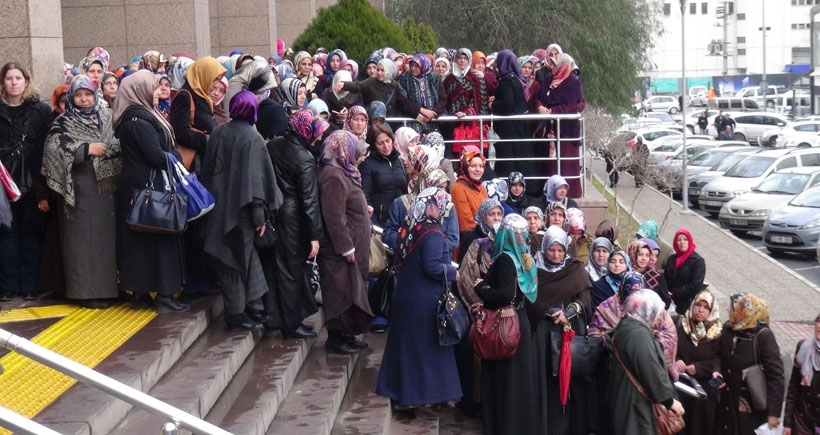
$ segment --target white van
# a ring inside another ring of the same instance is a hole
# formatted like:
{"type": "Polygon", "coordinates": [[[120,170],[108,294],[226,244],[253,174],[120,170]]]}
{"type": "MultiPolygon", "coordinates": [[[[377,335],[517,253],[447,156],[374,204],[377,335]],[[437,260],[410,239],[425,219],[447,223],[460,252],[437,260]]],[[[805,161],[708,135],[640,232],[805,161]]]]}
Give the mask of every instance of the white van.
{"type": "Polygon", "coordinates": [[[790,90],[776,97],[775,112],[790,116],[801,116],[808,112],[810,108],[810,93],[806,91],[800,91],[790,90]],[[795,99],[795,92],[797,92],[797,95],[795,99]]]}
{"type": "Polygon", "coordinates": [[[752,86],[743,88],[734,96],[740,98],[751,98],[760,105],[769,109],[774,109],[776,102],[776,98],[778,94],[778,88],[772,84],[767,87],[766,96],[762,95],[760,86],[752,86]]]}
{"type": "Polygon", "coordinates": [[[708,89],[704,86],[692,86],[688,92],[688,104],[690,107],[699,106],[706,106],[708,101],[707,97],[708,93],[708,89]]]}

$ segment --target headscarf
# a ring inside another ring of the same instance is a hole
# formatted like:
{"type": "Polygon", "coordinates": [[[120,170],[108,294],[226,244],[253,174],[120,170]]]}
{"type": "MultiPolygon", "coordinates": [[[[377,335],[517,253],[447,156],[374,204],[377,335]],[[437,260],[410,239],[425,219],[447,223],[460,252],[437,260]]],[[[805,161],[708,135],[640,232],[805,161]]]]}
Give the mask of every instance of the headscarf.
{"type": "Polygon", "coordinates": [[[525,55],[526,56],[521,56],[517,58],[517,63],[519,67],[519,68],[523,69],[523,66],[528,62],[533,64],[533,66],[539,60],[533,56],[529,56],[525,55]]]}
{"type": "Polygon", "coordinates": [[[275,69],[280,79],[280,81],[289,78],[296,78],[296,75],[292,66],[288,62],[284,62],[276,65],[275,69]]]}
{"type": "Polygon", "coordinates": [[[535,50],[534,50],[532,54],[532,57],[536,59],[536,61],[542,63],[546,60],[547,56],[547,52],[544,48],[540,48],[535,50]]]}
{"type": "Polygon", "coordinates": [[[695,250],[696,248],[693,238],[691,234],[688,230],[684,229],[679,229],[675,234],[672,245],[673,245],[673,249],[676,255],[675,266],[676,271],[695,250]],[[677,244],[677,240],[679,235],[683,234],[688,240],[688,250],[684,252],[679,251],[677,244]]]}
{"type": "Polygon", "coordinates": [[[397,247],[397,263],[400,267],[405,263],[417,244],[427,233],[438,230],[440,233],[441,220],[450,201],[450,195],[443,190],[436,187],[431,187],[422,191],[416,196],[415,201],[408,211],[404,225],[399,229],[397,247]]]}
{"type": "Polygon", "coordinates": [[[561,47],[558,44],[554,43],[548,46],[545,52],[545,57],[544,62],[546,67],[548,67],[553,73],[557,65],[549,55],[553,48],[557,49],[558,55],[556,58],[559,58],[563,51],[561,47]]]}
{"type": "Polygon", "coordinates": [[[445,73],[439,75],[441,80],[442,80],[447,77],[450,73],[451,69],[451,61],[444,57],[438,57],[433,64],[434,68],[439,62],[443,62],[445,63],[447,67],[445,73]]]}
{"type": "Polygon", "coordinates": [[[479,51],[473,51],[472,54],[472,58],[470,64],[473,69],[475,69],[479,59],[483,59],[485,62],[485,66],[486,64],[486,56],[483,52],[479,51]]]}
{"type": "Polygon", "coordinates": [[[79,62],[78,69],[79,74],[87,74],[88,70],[94,63],[98,63],[102,67],[102,71],[105,72],[107,68],[106,64],[99,58],[92,55],[88,55],[79,62]]]}
{"type": "Polygon", "coordinates": [[[325,61],[324,65],[324,73],[328,81],[332,81],[333,77],[338,71],[342,70],[342,66],[341,62],[347,59],[346,53],[340,49],[335,49],[329,53],[325,61]],[[331,65],[330,59],[335,56],[338,57],[340,62],[337,70],[331,70],[330,63],[331,65]]]}
{"type": "Polygon", "coordinates": [[[460,48],[453,59],[452,64],[452,74],[457,78],[464,78],[468,72],[472,69],[472,60],[473,54],[466,48],[460,48]],[[467,66],[463,69],[459,68],[457,60],[458,55],[460,55],[463,54],[467,56],[467,66]]]}
{"type": "Polygon", "coordinates": [[[618,286],[617,295],[620,303],[623,305],[630,294],[636,291],[647,287],[646,282],[642,274],[635,271],[628,271],[623,274],[623,278],[618,286]]]}
{"type": "Polygon", "coordinates": [[[461,180],[471,186],[476,190],[481,191],[481,180],[472,180],[468,174],[468,169],[471,161],[475,158],[480,158],[483,164],[486,166],[486,159],[480,151],[467,151],[462,153],[460,160],[460,171],[458,176],[458,180],[461,180]]]}
{"type": "Polygon", "coordinates": [[[299,51],[294,58],[294,65],[295,73],[298,79],[306,86],[307,90],[312,92],[316,87],[318,83],[318,77],[314,74],[313,70],[309,71],[307,75],[301,75],[300,66],[301,60],[307,58],[313,62],[313,58],[310,54],[305,51],[299,51]]]}
{"type": "Polygon", "coordinates": [[[586,229],[584,213],[580,209],[572,207],[567,209],[566,214],[566,225],[570,234],[575,231],[580,231],[584,233],[586,229]]]}
{"type": "Polygon", "coordinates": [[[486,219],[489,212],[494,209],[497,208],[501,209],[503,214],[503,208],[500,202],[496,199],[492,198],[488,198],[481,201],[481,202],[474,218],[476,223],[485,235],[490,236],[495,233],[495,228],[487,224],[486,219]]]}
{"type": "Polygon", "coordinates": [[[352,93],[349,91],[344,91],[346,90],[338,91],[336,89],[336,85],[339,83],[352,82],[353,80],[351,73],[345,70],[339,70],[334,76],[332,80],[332,85],[331,90],[336,99],[343,103],[346,103],[348,96],[352,93]]]}
{"type": "Polygon", "coordinates": [[[565,80],[572,74],[574,65],[574,61],[571,56],[565,53],[559,55],[556,69],[554,71],[553,79],[550,85],[550,89],[555,89],[565,80]]]}
{"type": "Polygon", "coordinates": [[[633,293],[626,301],[624,308],[624,313],[629,316],[644,323],[651,329],[655,327],[660,316],[665,310],[665,306],[658,294],[651,290],[647,289],[642,289],[633,293]]]}
{"type": "Polygon", "coordinates": [[[157,72],[160,66],[164,65],[167,61],[164,55],[157,51],[147,51],[142,57],[140,63],[140,68],[149,70],[155,73],[157,72]]]}
{"type": "Polygon", "coordinates": [[[215,102],[212,101],[208,93],[211,85],[215,80],[225,77],[227,70],[214,58],[209,56],[205,56],[192,63],[187,69],[185,73],[185,77],[189,86],[196,94],[204,99],[208,102],[212,109],[215,102]]]}
{"type": "Polygon", "coordinates": [[[298,106],[298,98],[299,88],[306,86],[302,81],[292,78],[282,80],[279,90],[283,99],[282,103],[290,115],[291,114],[304,108],[298,106]]]}
{"type": "MultiPolygon", "coordinates": [[[[814,371],[820,371],[820,341],[818,341],[814,333],[810,338],[806,339],[800,346],[796,354],[796,359],[800,367],[800,371],[802,376],[801,385],[807,386],[811,386],[814,371]]],[[[815,320],[815,325],[820,321],[820,314],[815,320]]]]}
{"type": "Polygon", "coordinates": [[[98,112],[100,105],[100,100],[99,95],[97,92],[98,86],[86,75],[82,74],[74,77],[66,93],[65,108],[67,112],[72,113],[77,116],[89,118],[94,117],[95,122],[99,121],[94,116],[98,112]],[[78,89],[85,89],[91,91],[93,94],[94,100],[92,106],[89,108],[81,108],[74,105],[74,95],[78,89]]]}
{"type": "Polygon", "coordinates": [[[288,118],[289,128],[298,136],[305,140],[309,144],[319,137],[329,128],[329,124],[325,120],[317,119],[310,111],[304,110],[296,112],[288,118]]]}
{"type": "Polygon", "coordinates": [[[607,274],[608,270],[608,261],[602,266],[598,266],[595,262],[593,257],[595,250],[602,247],[606,249],[610,254],[614,251],[614,247],[611,241],[605,237],[599,237],[594,239],[591,245],[589,254],[588,263],[585,269],[587,270],[593,282],[596,281],[607,274]]]}
{"type": "Polygon", "coordinates": [[[430,187],[437,187],[446,182],[450,182],[449,178],[445,172],[437,167],[429,167],[420,173],[418,177],[418,185],[420,190],[424,190],[430,187]]]}
{"type": "Polygon", "coordinates": [[[390,84],[395,78],[397,74],[397,70],[396,66],[392,60],[387,59],[383,59],[379,61],[378,65],[382,66],[384,70],[384,83],[390,84]]]}
{"type": "Polygon", "coordinates": [[[244,121],[252,125],[257,123],[257,115],[259,102],[255,95],[249,91],[241,91],[232,98],[229,107],[229,114],[232,120],[239,120],[244,121]]]}
{"type": "MultiPolygon", "coordinates": [[[[158,103],[156,107],[157,111],[161,113],[164,117],[169,118],[170,111],[171,99],[170,94],[169,97],[165,99],[158,99],[158,103]]],[[[161,73],[154,73],[159,76],[160,80],[161,85],[163,80],[167,81],[170,89],[170,80],[166,74],[159,72],[161,73]]]]}
{"type": "Polygon", "coordinates": [[[545,184],[543,192],[548,203],[555,202],[561,202],[566,205],[566,196],[563,200],[559,200],[556,196],[556,190],[561,186],[566,186],[569,190],[569,185],[565,178],[560,175],[556,174],[549,178],[545,184]]]}
{"type": "Polygon", "coordinates": [[[110,63],[110,56],[108,51],[101,47],[94,47],[87,52],[87,56],[93,57],[99,60],[103,67],[103,71],[107,70],[110,63]]]}
{"type": "Polygon", "coordinates": [[[187,71],[193,64],[195,61],[188,57],[176,57],[171,60],[167,74],[171,83],[171,89],[175,91],[179,90],[184,84],[186,79],[187,71]]]}
{"type": "Polygon", "coordinates": [[[141,70],[133,73],[122,81],[114,104],[113,113],[113,125],[115,130],[118,129],[122,116],[130,106],[141,106],[148,110],[151,114],[162,126],[169,141],[175,146],[173,131],[168,121],[154,108],[153,103],[154,93],[158,85],[160,77],[147,70],[141,70]]]}
{"type": "Polygon", "coordinates": [[[485,60],[485,65],[487,69],[492,70],[493,70],[494,66],[495,65],[497,60],[498,52],[494,52],[487,56],[485,60]]]}
{"type": "Polygon", "coordinates": [[[729,321],[732,330],[737,331],[741,331],[755,328],[759,326],[765,326],[769,324],[769,311],[766,302],[755,295],[748,294],[742,295],[733,295],[731,298],[732,304],[730,308],[729,321]]]}
{"type": "Polygon", "coordinates": [[[408,154],[409,162],[412,168],[418,173],[420,173],[427,169],[432,167],[437,168],[442,157],[436,153],[433,149],[425,145],[418,145],[410,150],[408,154]]]}
{"type": "Polygon", "coordinates": [[[379,63],[384,57],[381,51],[380,50],[376,50],[369,55],[365,63],[365,70],[367,66],[371,64],[378,65],[379,63]]]}
{"type": "Polygon", "coordinates": [[[369,118],[366,111],[363,107],[358,105],[354,105],[348,109],[348,112],[343,125],[343,129],[352,133],[361,141],[365,141],[367,134],[369,122],[369,118]],[[352,118],[359,115],[364,116],[365,118],[365,128],[362,134],[356,136],[351,127],[352,118]]]}
{"type": "Polygon", "coordinates": [[[603,220],[596,229],[595,233],[595,237],[606,237],[615,245],[617,240],[619,231],[617,224],[616,224],[610,220],[603,220]]]}
{"type": "Polygon", "coordinates": [[[417,53],[408,61],[413,62],[418,64],[420,68],[420,73],[414,77],[419,79],[425,76],[431,70],[431,65],[430,61],[427,56],[421,53],[417,53]]]}
{"type": "Polygon", "coordinates": [[[399,151],[404,159],[408,159],[410,150],[409,148],[411,140],[412,141],[420,136],[418,132],[409,127],[401,127],[396,130],[395,135],[395,143],[396,147],[399,151]]]}
{"type": "Polygon", "coordinates": [[[515,55],[510,49],[504,49],[499,52],[496,61],[499,79],[504,76],[511,75],[519,79],[522,83],[526,83],[527,79],[522,73],[515,55]]]}
{"type": "Polygon", "coordinates": [[[659,231],[658,224],[653,220],[647,220],[641,224],[639,228],[636,233],[637,238],[641,238],[656,239],[658,235],[659,231]]]}
{"type": "Polygon", "coordinates": [[[482,182],[482,185],[488,193],[488,197],[494,198],[498,200],[499,202],[503,202],[507,200],[509,189],[506,180],[497,178],[496,179],[486,180],[482,182]]]}
{"type": "Polygon", "coordinates": [[[552,212],[559,208],[562,209],[565,217],[563,226],[566,226],[566,221],[567,209],[565,205],[563,203],[559,202],[550,202],[547,206],[546,210],[545,210],[547,217],[552,214],[552,212]]]}
{"type": "Polygon", "coordinates": [[[440,47],[435,50],[434,55],[435,58],[440,58],[442,57],[447,58],[449,55],[447,48],[443,47],[440,47]]]}
{"type": "Polygon", "coordinates": [[[693,300],[689,308],[684,315],[681,325],[685,333],[696,348],[699,344],[713,340],[721,335],[722,324],[719,315],[718,303],[714,295],[709,290],[705,290],[698,293],[693,300]],[[699,301],[705,301],[709,307],[709,314],[703,322],[699,322],[694,319],[693,312],[693,308],[699,301]]]}
{"type": "Polygon", "coordinates": [[[372,120],[380,118],[385,120],[386,116],[386,107],[383,102],[378,100],[373,100],[370,104],[367,109],[368,118],[372,120]]]}
{"type": "Polygon", "coordinates": [[[554,244],[558,244],[564,249],[565,253],[568,252],[569,240],[568,234],[560,228],[553,226],[549,226],[546,231],[542,242],[540,251],[536,255],[536,261],[537,267],[548,272],[557,272],[563,269],[569,256],[566,254],[564,258],[561,262],[556,264],[549,261],[547,255],[548,249],[554,244]]]}
{"type": "Polygon", "coordinates": [[[59,114],[64,112],[60,109],[59,105],[59,101],[61,97],[66,95],[69,87],[69,83],[58,85],[55,89],[52,96],[52,103],[55,113],[59,114]]]}
{"type": "Polygon", "coordinates": [[[544,214],[540,207],[536,206],[530,206],[526,208],[522,211],[522,216],[526,217],[529,213],[533,213],[537,214],[537,215],[542,222],[542,228],[543,230],[544,214]]]}
{"type": "Polygon", "coordinates": [[[631,263],[637,267],[637,261],[638,255],[641,249],[646,248],[651,249],[648,244],[640,240],[637,240],[630,243],[627,247],[627,252],[629,256],[631,263]]]}
{"type": "Polygon", "coordinates": [[[607,273],[605,277],[607,282],[614,293],[617,293],[621,283],[626,273],[632,270],[631,262],[627,253],[621,250],[622,251],[613,251],[610,255],[607,261],[607,273]],[[625,271],[617,274],[609,270],[609,265],[615,255],[621,255],[625,262],[626,267],[625,271]]]}
{"type": "Polygon", "coordinates": [[[442,135],[438,132],[435,131],[428,134],[425,140],[425,144],[437,152],[440,156],[444,156],[445,152],[445,143],[442,135]]]}
{"type": "Polygon", "coordinates": [[[522,183],[525,191],[526,189],[526,180],[521,172],[511,172],[507,179],[507,183],[509,190],[507,202],[513,206],[518,207],[524,204],[524,203],[527,198],[525,192],[523,192],[518,196],[514,196],[512,192],[512,186],[518,183],[522,183]]]}
{"type": "Polygon", "coordinates": [[[325,139],[322,154],[319,160],[319,166],[333,166],[339,168],[348,176],[358,184],[361,184],[361,174],[355,164],[355,156],[359,141],[350,131],[344,130],[336,130],[325,139]]]}
{"type": "Polygon", "coordinates": [[[533,259],[529,252],[528,229],[526,220],[518,214],[512,213],[505,217],[494,239],[494,249],[492,259],[494,263],[501,255],[506,254],[512,259],[515,265],[519,290],[533,303],[537,296],[537,277],[533,259]]]}
{"type": "Polygon", "coordinates": [[[316,113],[317,116],[323,113],[330,114],[330,111],[326,103],[321,99],[311,99],[307,106],[307,110],[310,110],[316,113]]]}

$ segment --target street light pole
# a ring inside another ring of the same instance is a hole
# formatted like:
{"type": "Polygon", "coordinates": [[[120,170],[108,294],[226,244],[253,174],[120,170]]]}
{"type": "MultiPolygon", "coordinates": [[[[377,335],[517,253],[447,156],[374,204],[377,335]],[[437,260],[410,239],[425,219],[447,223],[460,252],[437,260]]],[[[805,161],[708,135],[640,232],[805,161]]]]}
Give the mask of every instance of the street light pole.
{"type": "Polygon", "coordinates": [[[681,59],[682,65],[682,78],[683,96],[681,99],[681,110],[683,129],[682,146],[683,150],[682,155],[682,177],[683,182],[682,195],[682,208],[681,213],[690,213],[688,202],[687,162],[687,148],[686,137],[687,133],[686,112],[686,102],[688,95],[688,87],[686,82],[685,63],[685,12],[686,0],[680,0],[681,4],[681,23],[682,27],[681,31],[682,41],[681,45],[682,49],[681,59]]]}

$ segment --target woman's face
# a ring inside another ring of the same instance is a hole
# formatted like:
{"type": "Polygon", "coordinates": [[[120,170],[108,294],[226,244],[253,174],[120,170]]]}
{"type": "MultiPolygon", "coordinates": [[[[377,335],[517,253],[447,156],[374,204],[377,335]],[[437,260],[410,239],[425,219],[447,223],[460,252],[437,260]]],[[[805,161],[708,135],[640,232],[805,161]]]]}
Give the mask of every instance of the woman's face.
{"type": "Polygon", "coordinates": [[[100,64],[95,62],[90,65],[85,74],[96,84],[99,85],[103,75],[103,69],[100,64]]]}
{"type": "Polygon", "coordinates": [[[371,63],[367,65],[366,70],[368,77],[376,77],[377,73],[377,65],[373,63],[371,63]]]}
{"type": "Polygon", "coordinates": [[[170,98],[171,92],[170,82],[166,79],[161,79],[159,85],[158,89],[159,91],[158,95],[160,100],[165,100],[170,98]]]}
{"type": "Polygon", "coordinates": [[[605,265],[610,254],[609,250],[603,247],[597,247],[593,252],[593,260],[596,265],[600,267],[605,265]]]}
{"type": "Polygon", "coordinates": [[[648,247],[644,247],[639,250],[636,257],[636,265],[639,270],[644,270],[649,264],[652,256],[651,251],[648,247]]]}
{"type": "Polygon", "coordinates": [[[332,72],[333,71],[338,71],[340,62],[340,57],[336,55],[333,55],[329,60],[329,66],[332,72]]]}
{"type": "Polygon", "coordinates": [[[411,73],[415,76],[417,76],[421,74],[421,69],[420,65],[416,62],[410,62],[410,69],[411,73]]]}
{"type": "Polygon", "coordinates": [[[566,197],[567,193],[567,187],[566,185],[562,185],[557,188],[555,192],[555,196],[558,200],[562,200],[566,197]]]}
{"type": "Polygon", "coordinates": [[[533,71],[532,63],[530,62],[526,62],[521,69],[524,76],[526,77],[530,77],[533,71]]]}
{"type": "Polygon", "coordinates": [[[694,319],[698,322],[702,322],[706,320],[710,313],[710,308],[707,302],[703,300],[700,300],[692,306],[692,315],[694,319]]]}
{"type": "Polygon", "coordinates": [[[90,90],[82,88],[78,89],[74,92],[73,101],[74,106],[85,109],[91,108],[94,103],[94,93],[90,90]]]}
{"type": "Polygon", "coordinates": [[[481,158],[475,157],[470,162],[467,169],[468,175],[473,181],[480,181],[484,173],[485,167],[484,163],[481,158]]]}
{"type": "Polygon", "coordinates": [[[493,224],[502,222],[503,218],[503,211],[499,206],[490,210],[487,214],[485,218],[485,224],[490,227],[493,227],[493,224]]]}
{"type": "Polygon", "coordinates": [[[358,114],[351,118],[350,122],[350,126],[353,133],[358,136],[363,134],[366,128],[367,124],[367,120],[365,116],[361,114],[358,114]]]}
{"type": "Polygon", "coordinates": [[[548,221],[550,226],[554,226],[563,227],[566,218],[564,210],[559,208],[557,208],[550,212],[548,221]]]}
{"type": "Polygon", "coordinates": [[[609,271],[615,274],[619,274],[625,272],[627,268],[625,259],[620,255],[613,255],[609,262],[609,268],[608,266],[609,271]]]}
{"type": "Polygon", "coordinates": [[[469,66],[469,62],[468,58],[465,53],[464,55],[463,53],[457,56],[456,61],[459,68],[463,70],[469,66]]]}
{"type": "Polygon", "coordinates": [[[510,188],[510,192],[513,196],[517,197],[521,195],[524,191],[524,185],[521,183],[514,183],[510,188]]]}
{"type": "Polygon", "coordinates": [[[112,76],[107,79],[103,82],[103,93],[106,97],[111,98],[115,98],[118,88],[118,83],[117,78],[112,76]]]}
{"type": "Polygon", "coordinates": [[[58,100],[58,105],[61,111],[61,112],[65,112],[65,106],[66,96],[64,93],[58,100]]]}
{"type": "Polygon", "coordinates": [[[475,69],[480,72],[484,72],[486,68],[486,60],[483,58],[479,58],[476,62],[475,69]]]}
{"type": "Polygon", "coordinates": [[[306,96],[306,87],[301,85],[298,89],[297,100],[296,102],[298,107],[304,107],[305,102],[307,97],[306,96]]]}
{"type": "Polygon", "coordinates": [[[384,67],[383,65],[378,65],[377,67],[377,71],[376,76],[378,81],[384,82],[386,76],[385,72],[384,67]]]}
{"type": "Polygon", "coordinates": [[[353,72],[353,67],[350,65],[346,65],[343,69],[351,73],[352,76],[353,72]]]}
{"type": "Polygon", "coordinates": [[[655,266],[657,263],[659,258],[660,252],[659,250],[652,250],[651,253],[649,264],[651,266],[655,266]]]}
{"type": "Polygon", "coordinates": [[[311,58],[307,57],[300,60],[298,67],[300,75],[304,76],[310,74],[310,73],[312,69],[313,62],[311,58]]]}
{"type": "Polygon", "coordinates": [[[676,244],[678,251],[682,252],[686,252],[689,248],[689,241],[685,234],[679,234],[676,239],[676,244]]]}
{"type": "Polygon", "coordinates": [[[553,244],[549,246],[546,253],[548,261],[551,263],[556,264],[560,263],[564,260],[566,253],[565,249],[561,245],[557,243],[553,243],[553,244]]]}
{"type": "Polygon", "coordinates": [[[404,63],[404,59],[400,57],[399,57],[394,60],[394,62],[397,71],[403,71],[404,63]]]}
{"type": "Polygon", "coordinates": [[[26,80],[21,70],[17,69],[9,69],[4,78],[3,85],[5,93],[12,97],[19,97],[23,95],[28,85],[28,80],[26,80]]]}
{"type": "Polygon", "coordinates": [[[226,93],[226,89],[220,80],[214,80],[210,85],[208,91],[208,95],[214,104],[219,104],[222,100],[226,93]]]}
{"type": "Polygon", "coordinates": [[[159,96],[161,91],[159,84],[155,89],[153,93],[153,106],[155,107],[158,105],[160,98],[159,96]]]}
{"type": "Polygon", "coordinates": [[[573,242],[577,242],[583,235],[583,230],[572,230],[574,231],[570,231],[569,235],[571,239],[573,242]]]}
{"type": "Polygon", "coordinates": [[[392,153],[393,149],[393,142],[389,135],[385,133],[380,133],[376,139],[376,147],[379,153],[383,156],[387,157],[392,153]]]}
{"type": "Polygon", "coordinates": [[[548,54],[549,59],[551,59],[553,63],[553,64],[557,64],[558,57],[559,53],[557,49],[555,48],[551,48],[548,54]]]}
{"type": "Polygon", "coordinates": [[[536,234],[541,228],[543,223],[541,219],[537,213],[531,212],[526,215],[526,219],[528,224],[528,230],[530,234],[536,234]]]}
{"type": "Polygon", "coordinates": [[[448,68],[446,63],[442,61],[440,61],[436,63],[435,67],[435,71],[438,75],[442,75],[446,74],[448,68]]]}

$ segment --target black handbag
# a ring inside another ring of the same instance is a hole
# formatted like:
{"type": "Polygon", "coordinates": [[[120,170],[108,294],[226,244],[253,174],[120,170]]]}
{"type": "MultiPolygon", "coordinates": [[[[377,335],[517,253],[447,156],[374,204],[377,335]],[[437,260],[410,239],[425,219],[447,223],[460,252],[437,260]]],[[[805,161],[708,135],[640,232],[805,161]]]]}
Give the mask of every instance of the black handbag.
{"type": "MultiPolygon", "coordinates": [[[[580,325],[581,333],[573,337],[571,344],[571,377],[582,377],[588,379],[592,378],[599,360],[604,349],[604,338],[602,337],[588,335],[586,324],[586,317],[583,309],[581,307],[578,311],[576,324],[580,325]]],[[[552,376],[558,375],[563,338],[563,332],[559,331],[550,331],[550,346],[552,369],[552,376]]]]}
{"type": "Polygon", "coordinates": [[[255,247],[262,249],[270,249],[275,247],[277,239],[277,234],[274,226],[272,222],[268,219],[266,219],[265,224],[265,231],[263,236],[255,235],[254,239],[254,243],[255,247]]]}
{"type": "Polygon", "coordinates": [[[439,345],[446,346],[454,345],[460,342],[470,329],[471,323],[468,313],[463,304],[452,292],[445,273],[443,280],[443,291],[438,301],[437,316],[437,325],[439,337],[439,345]]]}
{"type": "Polygon", "coordinates": [[[390,265],[381,272],[373,286],[369,289],[368,296],[369,304],[374,315],[380,317],[389,318],[390,312],[390,306],[393,292],[397,284],[398,276],[398,266],[390,265]]]}
{"type": "Polygon", "coordinates": [[[178,234],[183,232],[187,225],[187,195],[177,192],[173,178],[175,174],[170,165],[170,160],[166,157],[167,171],[163,171],[163,177],[164,191],[158,191],[154,190],[155,169],[151,169],[148,182],[143,189],[134,189],[126,221],[132,231],[155,234],[178,234]]]}

